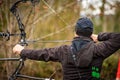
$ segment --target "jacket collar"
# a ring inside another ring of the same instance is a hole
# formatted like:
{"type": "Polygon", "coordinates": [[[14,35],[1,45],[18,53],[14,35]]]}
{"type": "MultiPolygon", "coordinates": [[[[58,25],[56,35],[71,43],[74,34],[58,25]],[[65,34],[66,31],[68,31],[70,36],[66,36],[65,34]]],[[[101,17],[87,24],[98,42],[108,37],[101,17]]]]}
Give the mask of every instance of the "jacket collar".
{"type": "Polygon", "coordinates": [[[73,40],[82,40],[93,41],[92,38],[83,36],[76,36],[78,37],[74,37],[73,40]]]}

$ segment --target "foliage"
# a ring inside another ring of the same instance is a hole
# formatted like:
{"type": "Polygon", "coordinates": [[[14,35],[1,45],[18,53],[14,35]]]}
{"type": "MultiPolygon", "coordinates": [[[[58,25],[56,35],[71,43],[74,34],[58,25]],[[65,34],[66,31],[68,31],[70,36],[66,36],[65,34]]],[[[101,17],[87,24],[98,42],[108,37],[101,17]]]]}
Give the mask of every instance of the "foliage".
{"type": "Polygon", "coordinates": [[[118,61],[118,55],[117,57],[118,54],[115,55],[115,54],[111,56],[104,61],[102,69],[101,76],[102,80],[114,80],[116,76],[117,69],[118,61]]]}

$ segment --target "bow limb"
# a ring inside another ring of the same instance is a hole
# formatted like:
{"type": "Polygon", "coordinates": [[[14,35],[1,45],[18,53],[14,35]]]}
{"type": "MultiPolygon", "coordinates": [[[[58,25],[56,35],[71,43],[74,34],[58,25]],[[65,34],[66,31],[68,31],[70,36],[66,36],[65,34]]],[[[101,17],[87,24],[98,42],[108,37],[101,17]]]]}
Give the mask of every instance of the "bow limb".
{"type": "Polygon", "coordinates": [[[10,10],[16,18],[17,22],[18,22],[18,26],[20,31],[20,42],[19,43],[24,46],[25,45],[27,44],[25,38],[26,40],[26,36],[24,24],[22,22],[18,12],[17,5],[22,2],[22,0],[18,0],[20,1],[15,2],[11,8],[10,10]]]}

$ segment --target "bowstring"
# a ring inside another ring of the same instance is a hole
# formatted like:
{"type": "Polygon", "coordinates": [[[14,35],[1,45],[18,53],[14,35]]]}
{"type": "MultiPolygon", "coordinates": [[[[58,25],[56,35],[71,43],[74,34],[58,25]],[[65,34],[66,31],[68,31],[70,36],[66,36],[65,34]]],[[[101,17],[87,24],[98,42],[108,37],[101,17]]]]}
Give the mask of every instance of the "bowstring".
{"type": "Polygon", "coordinates": [[[53,13],[58,16],[58,17],[66,26],[69,25],[57,12],[50,6],[49,5],[45,0],[42,0],[42,1],[53,13]]]}
{"type": "Polygon", "coordinates": [[[33,7],[32,7],[29,13],[25,22],[25,26],[27,26],[28,23],[32,12],[33,12],[33,7]]]}
{"type": "Polygon", "coordinates": [[[59,30],[48,34],[39,38],[32,40],[28,40],[28,42],[40,42],[40,40],[42,40],[48,37],[52,36],[56,34],[60,34],[58,33],[65,31],[67,29],[71,29],[69,28],[75,25],[75,23],[71,25],[69,25],[59,30]]]}
{"type": "MultiPolygon", "coordinates": [[[[48,14],[41,16],[43,17],[38,16],[38,18],[32,23],[34,24],[38,23],[40,21],[44,18],[49,16],[54,12],[49,12],[48,14]],[[40,17],[40,18],[39,19],[39,17],[40,17]]],[[[61,13],[64,9],[69,7],[77,3],[75,2],[70,3],[72,4],[67,4],[67,5],[63,7],[65,8],[63,8],[57,12],[57,14],[61,13]]]]}
{"type": "Polygon", "coordinates": [[[43,43],[41,42],[46,43],[60,42],[70,42],[72,40],[61,40],[47,41],[39,41],[41,40],[54,35],[64,31],[67,29],[71,29],[69,28],[75,26],[75,23],[71,25],[72,24],[69,25],[57,12],[50,6],[49,5],[45,0],[42,0],[45,5],[56,15],[57,15],[57,17],[67,26],[59,30],[48,34],[39,38],[32,40],[28,40],[28,42],[33,43],[34,42],[38,42],[43,43]]]}
{"type": "MultiPolygon", "coordinates": [[[[32,26],[30,32],[28,28],[28,30],[30,33],[28,38],[29,40],[32,36],[33,38],[33,34],[35,27],[35,25],[34,24],[30,25],[32,26]]],[[[32,6],[30,14],[31,14],[32,14],[33,11],[33,15],[34,17],[35,15],[35,6],[32,6]]],[[[33,19],[34,22],[35,16],[33,19]]],[[[30,20],[30,16],[28,16],[29,18],[30,20]]],[[[32,16],[32,15],[31,15],[31,16],[32,16]]]]}

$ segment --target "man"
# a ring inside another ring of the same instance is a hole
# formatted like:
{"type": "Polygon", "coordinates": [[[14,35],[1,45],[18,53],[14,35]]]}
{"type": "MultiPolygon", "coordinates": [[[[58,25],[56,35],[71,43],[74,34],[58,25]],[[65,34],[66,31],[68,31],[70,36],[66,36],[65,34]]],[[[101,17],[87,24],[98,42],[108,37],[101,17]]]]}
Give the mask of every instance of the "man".
{"type": "Polygon", "coordinates": [[[102,64],[104,59],[108,57],[118,50],[120,47],[120,33],[101,33],[97,35],[93,34],[93,25],[92,21],[88,18],[84,17],[85,18],[80,18],[77,22],[75,28],[76,35],[77,35],[73,40],[71,44],[72,45],[63,45],[59,47],[51,48],[40,49],[38,50],[24,49],[22,46],[18,45],[17,45],[13,48],[13,52],[17,54],[20,54],[21,57],[23,57],[34,60],[46,61],[57,61],[61,63],[62,64],[63,72],[63,80],[100,80],[100,75],[102,64]],[[94,43],[97,41],[102,41],[99,43],[94,43]]]}

